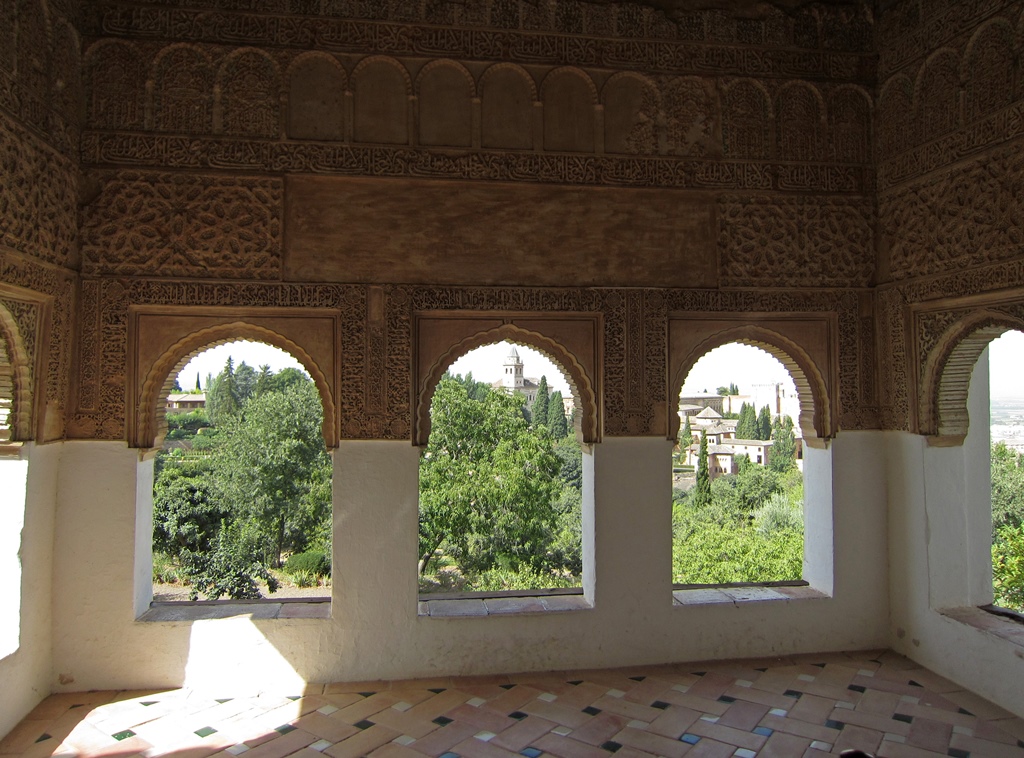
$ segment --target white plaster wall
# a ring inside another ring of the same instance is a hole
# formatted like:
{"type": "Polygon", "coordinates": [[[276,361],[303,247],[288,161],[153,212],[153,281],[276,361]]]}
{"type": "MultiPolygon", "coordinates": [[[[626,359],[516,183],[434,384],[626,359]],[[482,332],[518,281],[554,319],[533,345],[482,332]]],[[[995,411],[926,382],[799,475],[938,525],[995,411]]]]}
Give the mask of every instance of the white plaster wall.
{"type": "Polygon", "coordinates": [[[51,658],[51,601],[54,519],[57,471],[61,458],[61,443],[39,446],[27,442],[23,447],[21,458],[27,465],[24,493],[19,502],[5,489],[3,507],[20,507],[24,509],[24,522],[20,543],[21,585],[20,642],[17,651],[0,660],[0,735],[5,735],[37,704],[51,692],[52,679],[51,658]]]}
{"type": "Polygon", "coordinates": [[[989,458],[988,367],[986,354],[975,369],[968,402],[971,424],[967,440],[959,447],[931,447],[925,437],[904,433],[890,433],[888,441],[890,515],[889,519],[892,611],[892,647],[942,675],[1024,717],[1024,702],[1020,683],[1024,681],[1024,648],[941,614],[943,608],[969,607],[992,602],[990,543],[991,515],[989,458]]]}
{"type": "Polygon", "coordinates": [[[120,443],[74,442],[64,444],[55,550],[54,657],[55,687],[66,690],[186,685],[207,688],[238,686],[295,691],[305,682],[617,666],[644,663],[880,647],[887,643],[884,461],[875,432],[841,434],[827,451],[817,451],[827,472],[808,492],[833,501],[810,506],[826,509],[821,521],[835,525],[835,596],[825,599],[731,605],[673,607],[671,592],[671,443],[653,438],[613,438],[595,446],[584,462],[594,480],[590,551],[594,609],[573,612],[472,618],[418,617],[416,575],[418,450],[405,442],[344,442],[334,454],[335,560],[332,620],[252,620],[245,618],[195,622],[136,622],[133,597],[136,496],[140,468],[137,453],[120,443]]]}

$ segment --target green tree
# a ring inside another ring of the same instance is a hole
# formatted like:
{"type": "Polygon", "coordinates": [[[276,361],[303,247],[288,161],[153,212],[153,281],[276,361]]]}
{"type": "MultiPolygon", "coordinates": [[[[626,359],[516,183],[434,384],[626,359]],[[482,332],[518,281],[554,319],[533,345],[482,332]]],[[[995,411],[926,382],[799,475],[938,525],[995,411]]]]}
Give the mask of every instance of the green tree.
{"type": "Polygon", "coordinates": [[[739,391],[738,387],[735,383],[731,383],[727,386],[724,385],[717,388],[716,393],[723,396],[739,395],[739,391]]]}
{"type": "Polygon", "coordinates": [[[772,470],[779,472],[785,472],[795,466],[795,454],[796,446],[793,420],[788,416],[778,416],[773,422],[771,438],[773,442],[769,455],[769,465],[772,470]]]}
{"type": "Polygon", "coordinates": [[[1004,524],[998,528],[992,549],[994,605],[1024,613],[1024,526],[1004,524]]]}
{"type": "Polygon", "coordinates": [[[153,544],[154,550],[178,558],[184,550],[199,552],[210,550],[219,530],[221,522],[229,514],[218,499],[211,479],[209,461],[205,458],[186,458],[177,450],[169,454],[161,454],[157,461],[158,469],[154,484],[154,513],[153,544]]]}
{"type": "Polygon", "coordinates": [[[993,531],[993,538],[1002,526],[1019,527],[1024,523],[1024,456],[1015,452],[1003,442],[999,442],[991,447],[991,496],[993,531]]]}
{"type": "Polygon", "coordinates": [[[522,397],[489,391],[481,402],[472,401],[463,385],[451,379],[440,380],[431,405],[431,436],[420,464],[420,489],[419,572],[424,574],[439,547],[454,558],[464,574],[498,569],[543,569],[558,514],[554,501],[562,486],[557,477],[563,465],[552,447],[552,439],[545,429],[530,429],[521,412],[522,397]]]}
{"type": "Polygon", "coordinates": [[[546,376],[542,376],[539,383],[536,396],[531,409],[531,414],[535,424],[547,426],[550,403],[548,382],[546,376]]]}
{"type": "Polygon", "coordinates": [[[235,380],[235,373],[233,359],[230,355],[226,360],[224,369],[208,384],[206,403],[206,407],[212,422],[216,427],[224,424],[240,410],[241,404],[235,380]]]}
{"type": "Polygon", "coordinates": [[[552,436],[556,441],[568,436],[568,426],[562,393],[557,390],[551,394],[548,411],[548,419],[547,424],[552,436]]]}
{"type": "Polygon", "coordinates": [[[757,436],[753,439],[766,440],[771,439],[772,425],[772,421],[769,407],[765,404],[762,408],[757,418],[757,436]]]}
{"type": "Polygon", "coordinates": [[[735,433],[736,437],[739,439],[751,440],[758,439],[758,434],[757,419],[754,407],[744,402],[740,407],[739,417],[735,433]]]}
{"type": "Polygon", "coordinates": [[[705,509],[711,502],[711,484],[709,467],[708,444],[706,432],[702,431],[700,445],[696,475],[696,482],[690,502],[695,509],[705,509]]]}
{"type": "Polygon", "coordinates": [[[685,418],[684,425],[679,440],[681,452],[685,452],[686,448],[692,443],[692,428],[689,414],[685,418]]]}
{"type": "Polygon", "coordinates": [[[285,550],[300,552],[310,544],[310,533],[330,519],[330,492],[317,484],[330,480],[330,461],[322,437],[322,407],[318,393],[311,380],[300,372],[304,380],[251,398],[245,405],[241,413],[229,418],[223,430],[224,439],[215,452],[212,465],[216,485],[225,507],[233,514],[238,531],[234,538],[253,543],[263,562],[278,566],[285,550]]]}
{"type": "Polygon", "coordinates": [[[475,380],[471,372],[467,372],[466,376],[445,374],[444,377],[452,379],[459,383],[466,389],[467,393],[470,398],[479,402],[483,401],[487,393],[491,391],[491,387],[487,383],[475,380]]]}
{"type": "Polygon", "coordinates": [[[244,403],[254,392],[258,378],[257,372],[243,361],[238,365],[234,375],[237,397],[240,405],[244,403]]]}

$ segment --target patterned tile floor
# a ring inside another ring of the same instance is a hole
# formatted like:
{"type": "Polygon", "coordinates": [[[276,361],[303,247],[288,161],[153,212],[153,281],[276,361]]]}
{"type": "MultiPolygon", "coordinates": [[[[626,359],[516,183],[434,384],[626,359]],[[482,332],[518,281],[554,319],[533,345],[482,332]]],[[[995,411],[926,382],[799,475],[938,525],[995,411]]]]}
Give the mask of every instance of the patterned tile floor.
{"type": "Polygon", "coordinates": [[[743,756],[818,756],[856,749],[885,758],[914,758],[930,756],[1024,756],[1024,721],[891,651],[873,651],[783,658],[505,676],[315,685],[292,696],[218,698],[184,690],[74,693],[49,696],[0,743],[0,758],[92,757],[261,758],[354,758],[367,755],[376,758],[515,758],[607,758],[743,756]]]}

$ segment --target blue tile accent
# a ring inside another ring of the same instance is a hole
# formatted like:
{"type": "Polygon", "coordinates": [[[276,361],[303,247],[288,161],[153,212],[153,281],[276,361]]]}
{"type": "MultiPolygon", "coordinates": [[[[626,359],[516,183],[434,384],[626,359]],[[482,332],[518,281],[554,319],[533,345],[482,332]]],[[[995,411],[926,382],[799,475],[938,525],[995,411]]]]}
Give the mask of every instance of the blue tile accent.
{"type": "MultiPolygon", "coordinates": [[[[440,726],[445,726],[449,724],[454,720],[444,716],[440,716],[432,720],[432,722],[440,726]]],[[[514,719],[515,715],[510,714],[514,719]]],[[[358,726],[358,724],[355,725],[358,726]]]]}
{"type": "Polygon", "coordinates": [[[670,707],[670,704],[660,700],[656,700],[651,703],[651,707],[662,710],[664,710],[670,707]]]}
{"type": "Polygon", "coordinates": [[[286,734],[297,729],[298,728],[290,724],[285,724],[276,728],[275,731],[279,732],[282,735],[286,734]]]}
{"type": "Polygon", "coordinates": [[[701,740],[700,736],[689,733],[684,733],[679,739],[684,742],[693,745],[697,744],[701,740]]]}
{"type": "Polygon", "coordinates": [[[893,720],[895,720],[907,723],[912,723],[913,719],[913,716],[905,714],[899,713],[895,713],[892,717],[893,720]]]}
{"type": "Polygon", "coordinates": [[[443,754],[438,758],[461,758],[459,755],[453,752],[447,752],[443,754]]]}
{"type": "Polygon", "coordinates": [[[356,723],[353,725],[361,730],[364,730],[374,726],[374,722],[364,719],[356,723]]]}
{"type": "Polygon", "coordinates": [[[592,706],[588,706],[584,708],[583,707],[582,712],[592,716],[594,716],[601,713],[601,709],[596,708],[592,706]]]}
{"type": "Polygon", "coordinates": [[[752,732],[759,735],[769,737],[774,733],[774,730],[768,727],[758,726],[753,729],[752,732]]]}
{"type": "Polygon", "coordinates": [[[118,741],[122,741],[130,737],[135,736],[135,734],[131,729],[118,732],[112,735],[113,738],[118,741]]]}
{"type": "Polygon", "coordinates": [[[537,758],[542,755],[543,751],[533,747],[527,747],[520,751],[520,754],[529,758],[537,758]]]}
{"type": "Polygon", "coordinates": [[[845,727],[845,723],[840,721],[829,719],[824,722],[824,724],[826,727],[834,729],[841,730],[845,727]]]}
{"type": "Polygon", "coordinates": [[[614,741],[609,740],[601,744],[601,748],[609,752],[614,753],[621,749],[622,745],[614,741]]]}

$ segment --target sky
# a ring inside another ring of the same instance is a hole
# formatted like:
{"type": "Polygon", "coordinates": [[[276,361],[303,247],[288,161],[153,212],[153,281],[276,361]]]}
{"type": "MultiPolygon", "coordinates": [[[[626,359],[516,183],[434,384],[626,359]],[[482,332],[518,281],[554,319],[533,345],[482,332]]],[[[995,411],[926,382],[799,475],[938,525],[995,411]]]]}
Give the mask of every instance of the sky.
{"type": "MultiPolygon", "coordinates": [[[[779,360],[760,349],[744,345],[730,344],[709,352],[694,365],[683,387],[683,392],[689,394],[706,391],[714,392],[717,387],[736,382],[742,395],[752,383],[792,382],[779,360]]],[[[229,354],[234,357],[236,366],[243,361],[255,368],[268,363],[275,372],[287,367],[303,368],[287,353],[264,344],[251,342],[233,342],[215,347],[194,358],[179,375],[179,384],[185,390],[193,390],[197,371],[204,390],[208,373],[215,375],[222,370],[229,354]]],[[[1014,331],[1006,334],[990,344],[990,368],[991,396],[995,398],[1024,397],[1024,333],[1014,331]]],[[[464,375],[470,371],[480,381],[498,381],[502,376],[504,362],[511,345],[507,341],[477,349],[456,361],[449,370],[464,375]]],[[[568,393],[568,384],[555,364],[532,348],[516,345],[524,366],[524,375],[533,378],[546,376],[551,389],[568,393]]]]}

